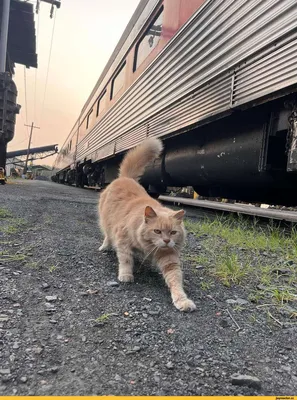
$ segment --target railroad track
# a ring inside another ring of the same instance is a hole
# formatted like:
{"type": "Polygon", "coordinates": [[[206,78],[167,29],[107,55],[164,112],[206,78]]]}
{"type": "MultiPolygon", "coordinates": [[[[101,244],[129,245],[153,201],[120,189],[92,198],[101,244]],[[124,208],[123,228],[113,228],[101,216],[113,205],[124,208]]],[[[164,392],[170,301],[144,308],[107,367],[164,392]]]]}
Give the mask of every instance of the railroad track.
{"type": "MultiPolygon", "coordinates": [[[[272,209],[266,209],[254,206],[253,205],[224,203],[215,201],[194,199],[161,195],[158,198],[158,200],[164,203],[169,203],[175,205],[184,205],[193,208],[217,211],[248,215],[260,218],[272,219],[286,222],[297,223],[297,211],[278,210],[272,209]]],[[[88,189],[92,189],[101,192],[97,187],[88,187],[88,189]]]]}
{"type": "Polygon", "coordinates": [[[179,205],[185,205],[190,207],[194,207],[202,209],[210,209],[216,211],[223,211],[232,213],[243,214],[258,217],[277,220],[289,222],[297,223],[297,212],[293,211],[289,211],[269,209],[265,209],[251,205],[238,204],[222,203],[214,201],[194,199],[191,199],[179,197],[164,196],[159,196],[158,200],[164,203],[169,203],[179,205]]]}

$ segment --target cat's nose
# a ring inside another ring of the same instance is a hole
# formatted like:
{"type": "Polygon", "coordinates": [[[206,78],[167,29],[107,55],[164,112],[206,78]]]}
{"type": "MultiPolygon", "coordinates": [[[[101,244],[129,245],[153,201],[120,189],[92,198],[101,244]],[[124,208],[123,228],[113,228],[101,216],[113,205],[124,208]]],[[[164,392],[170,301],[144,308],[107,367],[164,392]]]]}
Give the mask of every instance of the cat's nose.
{"type": "Polygon", "coordinates": [[[170,241],[170,239],[163,239],[164,243],[168,244],[170,241]]]}

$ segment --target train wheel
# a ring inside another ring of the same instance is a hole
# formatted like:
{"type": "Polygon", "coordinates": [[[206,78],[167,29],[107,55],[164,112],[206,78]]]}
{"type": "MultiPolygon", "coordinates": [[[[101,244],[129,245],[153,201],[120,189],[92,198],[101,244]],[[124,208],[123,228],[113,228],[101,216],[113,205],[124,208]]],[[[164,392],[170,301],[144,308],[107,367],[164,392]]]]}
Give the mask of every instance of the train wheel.
{"type": "Polygon", "coordinates": [[[149,185],[148,189],[147,187],[146,189],[148,193],[152,198],[157,199],[159,198],[159,196],[166,192],[166,186],[158,185],[153,185],[155,186],[149,185]]]}

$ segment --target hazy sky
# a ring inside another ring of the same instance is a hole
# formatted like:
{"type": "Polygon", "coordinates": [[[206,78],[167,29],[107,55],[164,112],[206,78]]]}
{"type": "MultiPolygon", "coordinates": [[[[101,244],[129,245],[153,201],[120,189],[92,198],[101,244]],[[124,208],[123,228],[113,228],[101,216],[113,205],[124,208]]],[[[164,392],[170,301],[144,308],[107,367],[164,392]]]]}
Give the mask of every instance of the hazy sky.
{"type": "MultiPolygon", "coordinates": [[[[43,106],[49,52],[54,19],[50,19],[50,5],[42,2],[39,15],[35,15],[36,32],[39,18],[39,31],[37,37],[38,69],[31,68],[26,70],[27,106],[25,100],[25,87],[24,66],[17,65],[14,79],[18,89],[18,97],[17,102],[22,106],[20,115],[18,115],[14,139],[8,145],[8,151],[26,148],[28,143],[28,132],[24,125],[33,123],[41,128],[34,130],[32,143],[34,147],[59,143],[59,150],[75,122],[84,103],[87,99],[138,4],[140,0],[62,0],[61,8],[57,10],[53,44],[45,101],[43,106]],[[35,94],[35,81],[36,83],[36,97],[35,94]]],[[[41,163],[52,164],[55,158],[51,157],[41,161],[41,163]]]]}

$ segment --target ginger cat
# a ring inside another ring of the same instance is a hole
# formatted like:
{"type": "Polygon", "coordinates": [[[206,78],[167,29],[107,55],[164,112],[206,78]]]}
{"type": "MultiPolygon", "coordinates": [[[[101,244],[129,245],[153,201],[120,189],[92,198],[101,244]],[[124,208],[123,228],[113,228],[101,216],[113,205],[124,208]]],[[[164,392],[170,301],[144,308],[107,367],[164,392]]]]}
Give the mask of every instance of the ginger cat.
{"type": "Polygon", "coordinates": [[[104,241],[99,250],[103,251],[113,247],[116,251],[119,263],[118,279],[122,282],[133,282],[133,249],[140,250],[146,258],[150,257],[161,271],[170,290],[173,302],[176,308],[181,311],[192,311],[196,309],[195,304],[188,298],[184,291],[182,281],[182,273],[180,265],[180,251],[185,239],[186,232],[183,224],[184,210],[174,211],[161,205],[158,201],[150,197],[145,190],[136,180],[144,173],[145,167],[159,156],[163,149],[162,142],[156,138],[148,138],[141,144],[127,153],[120,167],[119,177],[112,182],[101,194],[99,202],[99,212],[101,228],[105,236],[104,241]]]}

